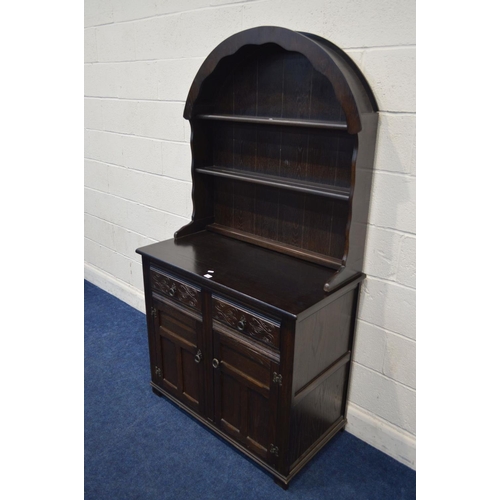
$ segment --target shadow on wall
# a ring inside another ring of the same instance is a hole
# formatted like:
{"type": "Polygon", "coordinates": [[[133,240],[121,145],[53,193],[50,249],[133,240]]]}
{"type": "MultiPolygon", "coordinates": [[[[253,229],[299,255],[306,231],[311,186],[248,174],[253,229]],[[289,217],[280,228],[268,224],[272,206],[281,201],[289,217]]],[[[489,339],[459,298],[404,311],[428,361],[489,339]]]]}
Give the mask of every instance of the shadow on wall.
{"type": "MultiPolygon", "coordinates": [[[[373,413],[388,423],[388,428],[381,431],[396,436],[396,441],[410,442],[416,433],[415,392],[406,385],[414,386],[414,375],[407,375],[415,366],[413,342],[404,338],[415,339],[415,291],[396,282],[404,235],[390,229],[414,232],[414,178],[397,172],[386,171],[383,166],[374,172],[369,219],[370,223],[365,256],[365,271],[368,277],[363,284],[355,338],[353,375],[348,400],[367,412],[364,418],[371,420],[369,413],[373,413]],[[404,382],[400,383],[392,380],[401,380],[402,373],[404,382]]],[[[391,165],[403,167],[409,160],[402,156],[399,143],[387,134],[387,130],[382,130],[383,115],[378,132],[375,166],[391,155],[391,165]]],[[[380,433],[379,423],[373,422],[371,436],[362,436],[370,443],[386,452],[391,452],[383,447],[387,437],[380,439],[376,434],[380,433]]],[[[396,458],[414,467],[414,452],[401,451],[402,455],[396,458]]]]}

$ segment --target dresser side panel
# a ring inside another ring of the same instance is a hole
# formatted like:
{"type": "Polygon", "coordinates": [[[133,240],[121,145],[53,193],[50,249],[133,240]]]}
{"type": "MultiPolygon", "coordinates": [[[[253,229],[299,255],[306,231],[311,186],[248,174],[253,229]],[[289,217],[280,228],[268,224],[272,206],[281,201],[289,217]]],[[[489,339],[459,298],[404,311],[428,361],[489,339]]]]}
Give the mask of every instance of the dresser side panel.
{"type": "Polygon", "coordinates": [[[298,323],[295,339],[295,347],[293,385],[293,396],[299,392],[316,377],[326,370],[349,350],[353,305],[356,289],[345,292],[333,301],[298,323]]]}
{"type": "Polygon", "coordinates": [[[290,445],[288,462],[292,468],[316,446],[321,439],[344,419],[346,390],[348,383],[349,370],[358,288],[346,287],[344,293],[340,292],[338,297],[301,321],[297,323],[295,339],[293,378],[291,396],[290,435],[290,445]]]}

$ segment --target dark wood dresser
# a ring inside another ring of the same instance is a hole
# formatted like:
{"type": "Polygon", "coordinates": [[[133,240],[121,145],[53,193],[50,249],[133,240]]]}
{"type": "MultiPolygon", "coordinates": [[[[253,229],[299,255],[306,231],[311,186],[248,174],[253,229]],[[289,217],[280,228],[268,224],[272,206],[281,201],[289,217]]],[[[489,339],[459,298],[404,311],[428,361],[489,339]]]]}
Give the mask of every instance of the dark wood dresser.
{"type": "Polygon", "coordinates": [[[282,487],[346,424],[346,402],[360,284],[365,277],[362,271],[378,115],[376,102],[366,80],[348,56],[330,42],[313,35],[275,27],[260,27],[241,32],[222,42],[204,61],[188,94],[184,115],[191,123],[193,220],[177,232],[174,238],[136,250],[142,255],[153,392],[167,397],[267,470],[282,487]]]}

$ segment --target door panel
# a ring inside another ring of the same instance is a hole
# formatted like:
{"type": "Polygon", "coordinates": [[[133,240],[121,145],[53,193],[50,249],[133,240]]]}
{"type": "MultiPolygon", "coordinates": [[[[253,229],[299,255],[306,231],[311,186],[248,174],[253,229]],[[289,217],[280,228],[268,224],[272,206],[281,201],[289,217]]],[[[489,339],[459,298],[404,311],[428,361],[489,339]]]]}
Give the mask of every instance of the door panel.
{"type": "Polygon", "coordinates": [[[200,395],[200,376],[199,372],[203,369],[195,363],[194,356],[196,353],[190,352],[184,349],[181,349],[181,363],[182,369],[181,369],[183,393],[187,398],[191,400],[193,404],[198,404],[200,395]]]}
{"type": "Polygon", "coordinates": [[[214,376],[215,408],[215,423],[225,432],[267,462],[273,465],[276,461],[276,455],[270,453],[271,445],[275,445],[278,391],[279,385],[273,382],[273,373],[278,371],[278,365],[275,361],[239,342],[222,331],[213,329],[214,345],[214,362],[217,366],[213,368],[214,376]]]}
{"type": "Polygon", "coordinates": [[[249,419],[249,424],[248,435],[252,437],[254,444],[264,448],[266,448],[269,442],[269,432],[270,408],[267,400],[260,394],[252,391],[249,395],[248,407],[249,419]]]}
{"type": "Polygon", "coordinates": [[[176,358],[177,354],[176,349],[176,345],[169,339],[164,337],[160,337],[161,345],[161,360],[160,367],[162,370],[163,381],[176,390],[178,385],[177,365],[176,358]]]}
{"type": "Polygon", "coordinates": [[[204,361],[196,362],[198,352],[202,350],[203,343],[201,318],[197,319],[193,313],[185,313],[174,306],[162,301],[155,301],[154,306],[156,310],[155,321],[155,331],[157,350],[157,367],[155,381],[158,385],[201,415],[205,412],[203,393],[204,375],[204,361]]]}
{"type": "Polygon", "coordinates": [[[239,433],[239,430],[241,426],[241,401],[240,394],[241,388],[240,384],[230,377],[221,372],[220,378],[221,392],[221,403],[220,414],[223,415],[223,421],[231,426],[233,432],[239,433]]]}

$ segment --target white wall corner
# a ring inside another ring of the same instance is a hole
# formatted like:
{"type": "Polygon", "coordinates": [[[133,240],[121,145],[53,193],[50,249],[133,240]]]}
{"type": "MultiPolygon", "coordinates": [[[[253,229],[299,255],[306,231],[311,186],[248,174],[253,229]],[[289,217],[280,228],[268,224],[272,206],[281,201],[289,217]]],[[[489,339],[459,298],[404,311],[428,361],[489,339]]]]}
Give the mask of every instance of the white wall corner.
{"type": "Polygon", "coordinates": [[[347,422],[346,430],[350,433],[379,450],[414,470],[416,470],[416,437],[401,429],[377,417],[372,413],[366,411],[353,403],[348,403],[347,414],[347,422]]]}
{"type": "Polygon", "coordinates": [[[84,267],[84,279],[95,285],[121,300],[127,304],[145,314],[145,307],[144,294],[136,289],[112,276],[85,262],[84,267]]]}

